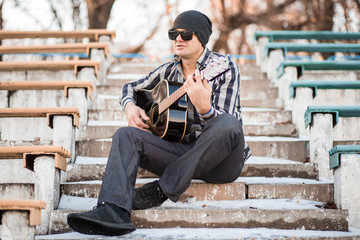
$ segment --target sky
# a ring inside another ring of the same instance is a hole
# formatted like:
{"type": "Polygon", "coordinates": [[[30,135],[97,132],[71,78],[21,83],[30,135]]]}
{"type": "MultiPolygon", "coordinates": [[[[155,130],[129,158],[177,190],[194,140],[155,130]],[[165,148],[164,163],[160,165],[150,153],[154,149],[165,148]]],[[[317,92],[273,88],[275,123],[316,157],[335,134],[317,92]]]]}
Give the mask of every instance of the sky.
{"type": "MultiPolygon", "coordinates": [[[[153,0],[149,1],[137,0],[116,0],[113,6],[107,29],[116,31],[115,43],[121,49],[125,49],[130,46],[135,46],[141,43],[154,27],[159,17],[165,10],[165,0],[153,0]]],[[[20,6],[16,7],[13,1],[8,0],[4,2],[3,12],[4,22],[4,29],[9,30],[58,30],[57,24],[53,19],[53,15],[50,8],[49,0],[32,0],[20,1],[20,6]]],[[[160,23],[158,33],[146,45],[146,52],[150,55],[158,54],[163,57],[171,53],[171,44],[167,37],[167,31],[169,27],[169,18],[163,17],[160,23]]],[[[64,9],[64,11],[57,12],[63,23],[63,30],[73,30],[70,0],[57,1],[51,0],[57,9],[64,9]]],[[[178,0],[178,10],[180,12],[192,9],[200,10],[206,14],[210,14],[208,5],[209,1],[189,0],[178,0]]],[[[87,12],[86,8],[81,8],[81,17],[86,23],[87,12]]],[[[169,0],[170,4],[177,0],[169,0]]],[[[176,15],[174,11],[173,15],[174,19],[176,15]]],[[[85,22],[83,29],[87,27],[85,22]]]]}
{"type": "MultiPolygon", "coordinates": [[[[153,0],[149,1],[139,0],[116,0],[113,7],[107,29],[116,31],[115,43],[119,52],[130,47],[134,47],[141,43],[149,34],[156,24],[159,17],[166,9],[165,0],[153,0]]],[[[3,7],[4,29],[9,30],[55,30],[59,29],[57,24],[54,20],[50,7],[49,2],[52,2],[56,9],[61,9],[57,14],[62,21],[64,30],[73,30],[72,13],[71,0],[64,0],[60,1],[54,0],[29,0],[23,1],[19,0],[19,6],[15,7],[15,0],[1,0],[5,2],[3,7]]],[[[169,27],[169,20],[166,16],[161,19],[158,31],[151,40],[146,43],[145,47],[145,51],[148,56],[156,56],[163,58],[171,54],[171,43],[167,37],[167,31],[169,27]]],[[[178,12],[194,9],[201,11],[211,18],[211,10],[210,1],[198,0],[167,0],[171,5],[178,4],[178,12]]],[[[336,9],[337,13],[334,30],[339,31],[347,31],[344,27],[344,14],[341,8],[337,5],[336,9]]],[[[80,12],[83,23],[82,29],[87,29],[87,12],[86,5],[83,4],[80,12]]],[[[354,20],[351,25],[353,31],[359,31],[360,19],[355,18],[355,13],[353,10],[350,14],[354,20]]],[[[218,34],[215,28],[208,44],[210,49],[218,34]]],[[[176,17],[177,13],[175,9],[171,9],[171,21],[176,17]]],[[[233,42],[229,42],[231,48],[233,42]]],[[[85,2],[85,0],[80,1],[85,2]]]]}

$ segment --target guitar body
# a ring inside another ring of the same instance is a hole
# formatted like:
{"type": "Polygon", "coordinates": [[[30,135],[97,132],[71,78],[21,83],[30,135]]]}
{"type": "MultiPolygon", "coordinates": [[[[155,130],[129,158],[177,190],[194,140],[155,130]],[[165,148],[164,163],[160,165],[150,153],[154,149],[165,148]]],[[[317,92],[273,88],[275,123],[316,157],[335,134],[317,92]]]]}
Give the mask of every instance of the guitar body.
{"type": "Polygon", "coordinates": [[[150,127],[152,133],[164,139],[171,141],[181,141],[185,135],[188,131],[187,120],[187,95],[182,96],[172,104],[169,108],[164,111],[159,115],[158,107],[161,102],[168,97],[182,86],[182,83],[169,82],[165,80],[161,80],[152,90],[143,89],[137,92],[137,105],[145,110],[150,119],[151,120],[146,122],[150,127]]]}
{"type": "MultiPolygon", "coordinates": [[[[190,128],[187,119],[187,97],[185,88],[182,83],[170,82],[162,80],[151,90],[144,89],[137,91],[137,105],[145,110],[150,120],[146,121],[150,128],[153,134],[170,141],[181,141],[187,133],[189,133],[190,128]]],[[[210,81],[221,75],[229,70],[229,58],[223,57],[212,61],[205,69],[200,70],[201,79],[210,81]]]]}

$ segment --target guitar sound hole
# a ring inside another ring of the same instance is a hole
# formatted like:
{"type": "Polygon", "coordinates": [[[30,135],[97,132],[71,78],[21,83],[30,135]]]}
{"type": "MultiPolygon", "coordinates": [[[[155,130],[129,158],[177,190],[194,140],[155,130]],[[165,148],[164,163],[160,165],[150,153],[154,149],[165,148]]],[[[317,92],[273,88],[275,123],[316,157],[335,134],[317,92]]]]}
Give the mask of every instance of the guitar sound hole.
{"type": "Polygon", "coordinates": [[[157,124],[159,120],[159,115],[158,106],[159,105],[155,104],[152,109],[151,114],[151,122],[155,125],[157,124]]]}

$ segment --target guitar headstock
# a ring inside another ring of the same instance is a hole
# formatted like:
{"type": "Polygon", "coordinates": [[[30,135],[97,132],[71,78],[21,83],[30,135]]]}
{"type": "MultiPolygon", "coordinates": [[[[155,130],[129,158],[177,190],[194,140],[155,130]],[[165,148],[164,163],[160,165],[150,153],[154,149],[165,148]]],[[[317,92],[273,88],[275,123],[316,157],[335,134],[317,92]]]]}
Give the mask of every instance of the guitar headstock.
{"type": "Polygon", "coordinates": [[[223,73],[229,70],[229,61],[228,57],[221,57],[221,58],[213,60],[212,62],[208,64],[206,68],[201,71],[202,80],[203,79],[207,79],[205,80],[210,81],[223,73]]]}

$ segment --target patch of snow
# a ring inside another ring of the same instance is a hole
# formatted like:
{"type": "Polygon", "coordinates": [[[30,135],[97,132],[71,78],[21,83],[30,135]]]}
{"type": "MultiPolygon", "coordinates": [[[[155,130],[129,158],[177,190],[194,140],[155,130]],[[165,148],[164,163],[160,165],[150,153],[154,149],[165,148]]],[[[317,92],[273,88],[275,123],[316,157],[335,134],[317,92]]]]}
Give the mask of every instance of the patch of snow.
{"type": "Polygon", "coordinates": [[[87,126],[120,126],[118,127],[128,126],[128,122],[126,121],[103,121],[89,120],[87,124],[87,126]]]}
{"type": "Polygon", "coordinates": [[[259,136],[245,136],[245,140],[249,142],[269,141],[272,142],[287,142],[291,141],[294,142],[307,140],[309,139],[304,138],[300,138],[282,137],[277,137],[259,136]]]}
{"type": "Polygon", "coordinates": [[[258,123],[254,122],[244,122],[243,126],[252,126],[250,125],[257,126],[272,126],[276,127],[276,125],[270,124],[267,122],[262,122],[264,123],[256,122],[258,123]]]}
{"type": "MultiPolygon", "coordinates": [[[[233,182],[243,182],[247,184],[318,184],[333,183],[333,181],[325,179],[320,179],[319,181],[311,179],[295,178],[279,177],[239,177],[233,182]]],[[[140,184],[144,184],[157,180],[157,178],[143,178],[141,179],[136,179],[136,183],[140,184]]],[[[204,181],[200,180],[195,180],[195,179],[190,182],[195,183],[205,183],[204,181]]]]}
{"type": "MultiPolygon", "coordinates": [[[[192,198],[184,202],[179,202],[181,201],[175,203],[169,200],[165,201],[161,206],[155,209],[256,209],[279,210],[306,209],[320,209],[316,206],[321,206],[325,203],[315,201],[300,199],[257,199],[235,200],[229,200],[213,201],[205,200],[197,201],[196,198],[192,198]]],[[[61,197],[58,208],[60,210],[92,210],[97,204],[97,198],[88,198],[65,195],[63,194],[61,197]]]]}
{"type": "MultiPolygon", "coordinates": [[[[343,237],[360,236],[360,229],[351,228],[349,232],[337,231],[327,231],[305,230],[300,229],[294,230],[275,229],[263,228],[153,228],[151,229],[139,229],[129,234],[121,236],[121,239],[180,239],[178,240],[185,239],[189,240],[194,239],[215,239],[220,240],[251,239],[263,239],[261,240],[270,239],[276,239],[289,238],[293,239],[297,238],[324,237],[334,238],[335,237],[343,237]]],[[[98,239],[119,239],[119,237],[108,237],[97,235],[87,235],[74,232],[69,233],[37,236],[35,240],[48,239],[85,239],[89,240],[98,239]]]]}
{"type": "Polygon", "coordinates": [[[253,78],[249,76],[241,76],[241,80],[252,80],[253,78]]]}
{"type": "Polygon", "coordinates": [[[304,164],[297,161],[290,160],[278,158],[265,157],[261,156],[251,156],[246,162],[245,164],[304,164]]]}
{"type": "Polygon", "coordinates": [[[279,111],[279,109],[271,108],[263,108],[249,107],[245,107],[241,110],[244,112],[255,111],[279,111]]]}
{"type": "Polygon", "coordinates": [[[103,94],[99,94],[98,93],[97,98],[102,99],[119,99],[119,95],[113,95],[103,94]]]}
{"type": "Polygon", "coordinates": [[[123,74],[118,73],[116,74],[108,74],[107,77],[108,80],[135,80],[139,79],[145,75],[141,74],[129,74],[121,73],[123,74]]]}
{"type": "Polygon", "coordinates": [[[75,162],[75,164],[106,164],[108,159],[107,157],[93,157],[81,156],[77,156],[75,162]]]}
{"type": "Polygon", "coordinates": [[[112,138],[104,138],[102,139],[95,139],[95,141],[102,142],[111,142],[112,140],[112,138]]]}
{"type": "Polygon", "coordinates": [[[325,179],[320,179],[319,181],[311,179],[296,178],[292,178],[280,177],[281,178],[273,177],[269,177],[271,178],[265,177],[240,177],[234,182],[244,182],[247,184],[297,184],[320,184],[333,183],[333,181],[325,179]]]}

